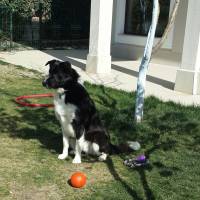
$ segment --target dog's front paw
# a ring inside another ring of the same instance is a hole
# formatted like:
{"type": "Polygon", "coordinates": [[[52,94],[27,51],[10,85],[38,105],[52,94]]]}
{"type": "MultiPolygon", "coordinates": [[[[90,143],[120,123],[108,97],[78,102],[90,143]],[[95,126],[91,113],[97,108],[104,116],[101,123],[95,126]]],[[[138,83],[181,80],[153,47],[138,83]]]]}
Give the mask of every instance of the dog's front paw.
{"type": "Polygon", "coordinates": [[[80,164],[81,162],[81,158],[77,157],[75,157],[72,162],[74,164],[80,164]]]}
{"type": "Polygon", "coordinates": [[[69,156],[66,154],[60,154],[58,157],[58,159],[63,160],[67,158],[69,156]]]}
{"type": "Polygon", "coordinates": [[[98,157],[99,162],[100,161],[105,161],[107,158],[107,154],[103,153],[98,157]]]}

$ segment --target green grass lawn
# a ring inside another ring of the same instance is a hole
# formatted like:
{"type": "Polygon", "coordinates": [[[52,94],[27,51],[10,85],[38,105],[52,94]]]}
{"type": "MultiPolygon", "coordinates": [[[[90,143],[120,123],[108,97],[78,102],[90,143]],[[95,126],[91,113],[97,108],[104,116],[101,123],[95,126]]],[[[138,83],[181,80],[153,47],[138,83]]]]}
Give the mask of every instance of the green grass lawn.
{"type": "MultiPolygon", "coordinates": [[[[31,94],[46,93],[50,92],[41,86],[41,76],[37,73],[18,67],[11,65],[0,63],[0,154],[0,199],[5,200],[11,199],[24,200],[61,200],[81,199],[88,200],[114,199],[121,200],[130,200],[134,199],[139,200],[147,199],[170,200],[200,200],[200,107],[184,107],[171,102],[165,103],[153,97],[145,99],[144,121],[140,124],[136,125],[133,120],[133,116],[135,100],[135,94],[111,89],[100,86],[89,85],[87,82],[86,87],[94,100],[104,123],[110,134],[113,143],[118,144],[127,140],[138,140],[142,146],[141,151],[126,155],[110,156],[106,163],[98,162],[95,158],[87,157],[83,157],[83,163],[79,165],[71,165],[72,157],[64,161],[58,160],[57,157],[62,149],[62,140],[60,127],[54,115],[53,109],[42,108],[38,109],[18,107],[13,100],[17,96],[31,94]],[[123,165],[123,159],[144,153],[150,158],[150,166],[145,169],[129,169],[123,165]],[[82,189],[75,189],[69,186],[68,179],[74,171],[83,171],[87,176],[87,185],[82,189]]],[[[44,101],[51,102],[51,98],[44,101]]]]}

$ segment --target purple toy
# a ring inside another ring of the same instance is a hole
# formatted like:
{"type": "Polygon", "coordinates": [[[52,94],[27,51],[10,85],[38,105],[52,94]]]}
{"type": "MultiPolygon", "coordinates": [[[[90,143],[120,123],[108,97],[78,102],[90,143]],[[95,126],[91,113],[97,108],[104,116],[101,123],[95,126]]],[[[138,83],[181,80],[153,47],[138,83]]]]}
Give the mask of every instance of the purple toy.
{"type": "Polygon", "coordinates": [[[145,166],[149,164],[149,162],[145,155],[140,155],[135,158],[125,160],[124,163],[125,165],[132,168],[145,166]]]}
{"type": "Polygon", "coordinates": [[[141,162],[145,162],[146,160],[146,159],[145,155],[139,155],[136,159],[136,161],[141,162]]]}

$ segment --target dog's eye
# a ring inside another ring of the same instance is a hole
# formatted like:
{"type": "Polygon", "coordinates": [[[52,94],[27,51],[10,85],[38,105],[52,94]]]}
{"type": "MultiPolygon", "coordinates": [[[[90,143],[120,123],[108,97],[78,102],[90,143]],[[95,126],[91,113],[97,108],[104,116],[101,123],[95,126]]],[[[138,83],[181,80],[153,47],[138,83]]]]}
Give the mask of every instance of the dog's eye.
{"type": "Polygon", "coordinates": [[[49,72],[49,74],[54,74],[55,69],[54,71],[54,69],[50,69],[49,72]]]}
{"type": "Polygon", "coordinates": [[[60,80],[62,79],[62,76],[59,74],[58,75],[57,73],[56,78],[60,80]]]}
{"type": "Polygon", "coordinates": [[[55,74],[52,75],[52,76],[54,79],[58,81],[59,79],[57,75],[55,74]]]}
{"type": "Polygon", "coordinates": [[[62,81],[63,79],[63,77],[62,76],[58,74],[54,74],[53,76],[56,81],[62,81]]]}
{"type": "Polygon", "coordinates": [[[51,66],[49,69],[49,73],[52,74],[56,73],[56,66],[51,66]]]}

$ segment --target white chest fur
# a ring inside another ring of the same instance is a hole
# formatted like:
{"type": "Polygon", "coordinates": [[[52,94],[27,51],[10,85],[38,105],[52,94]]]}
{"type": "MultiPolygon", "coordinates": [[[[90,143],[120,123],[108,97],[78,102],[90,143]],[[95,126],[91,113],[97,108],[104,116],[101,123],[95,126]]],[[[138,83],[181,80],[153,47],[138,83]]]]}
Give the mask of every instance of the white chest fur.
{"type": "Polygon", "coordinates": [[[54,97],[54,99],[55,113],[57,118],[60,122],[62,127],[63,133],[67,135],[69,137],[75,137],[75,134],[73,128],[71,124],[73,120],[75,117],[75,112],[77,108],[75,105],[68,103],[66,105],[65,100],[65,94],[60,95],[58,92],[54,97]]]}

